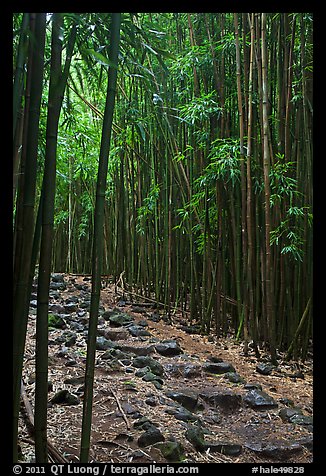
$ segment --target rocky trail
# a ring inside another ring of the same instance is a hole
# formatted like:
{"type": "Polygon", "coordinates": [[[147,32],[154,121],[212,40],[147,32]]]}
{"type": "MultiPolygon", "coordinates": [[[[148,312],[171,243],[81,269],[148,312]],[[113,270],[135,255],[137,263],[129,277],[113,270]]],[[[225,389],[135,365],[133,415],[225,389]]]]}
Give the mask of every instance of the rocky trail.
{"type": "MultiPolygon", "coordinates": [[[[278,367],[273,367],[264,355],[258,360],[253,353],[244,358],[241,344],[230,338],[220,339],[199,335],[196,326],[191,326],[180,317],[175,317],[172,325],[153,307],[125,302],[109,286],[101,292],[101,309],[99,319],[94,387],[93,428],[91,444],[91,457],[93,462],[140,463],[161,462],[208,463],[279,462],[309,463],[313,460],[312,419],[313,384],[312,363],[307,360],[304,365],[280,360],[278,367]]],[[[81,276],[52,274],[49,313],[49,380],[48,437],[52,444],[71,462],[78,462],[81,426],[87,332],[90,300],[90,278],[81,276]]],[[[34,283],[26,345],[23,381],[27,398],[34,406],[35,370],[34,365],[35,345],[36,285],[34,283]]],[[[33,462],[34,449],[23,417],[20,419],[22,461],[33,462]]]]}

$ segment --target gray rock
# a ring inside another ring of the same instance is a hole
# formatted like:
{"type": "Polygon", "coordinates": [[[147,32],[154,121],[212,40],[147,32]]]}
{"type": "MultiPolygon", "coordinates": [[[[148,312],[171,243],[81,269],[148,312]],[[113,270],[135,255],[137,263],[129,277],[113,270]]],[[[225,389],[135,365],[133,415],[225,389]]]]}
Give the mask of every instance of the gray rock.
{"type": "Polygon", "coordinates": [[[64,343],[66,347],[70,347],[74,345],[76,342],[77,337],[75,333],[71,331],[64,331],[61,335],[56,338],[55,341],[56,344],[60,344],[64,343]]]}
{"type": "Polygon", "coordinates": [[[156,348],[152,345],[138,346],[133,345],[135,346],[124,344],[117,344],[117,348],[118,348],[123,351],[131,353],[138,356],[147,356],[150,354],[154,353],[155,349],[156,348]]]}
{"type": "Polygon", "coordinates": [[[257,383],[246,383],[244,386],[245,389],[248,390],[253,390],[255,389],[262,390],[262,388],[261,384],[257,383]]]}
{"type": "Polygon", "coordinates": [[[212,453],[216,452],[221,453],[228,456],[237,456],[241,454],[242,450],[242,446],[239,444],[232,443],[226,442],[213,442],[211,443],[206,443],[206,450],[209,449],[212,453]]]}
{"type": "Polygon", "coordinates": [[[150,371],[143,375],[142,380],[148,382],[153,382],[154,385],[156,381],[158,383],[162,386],[163,386],[163,381],[161,378],[150,371]]]}
{"type": "Polygon", "coordinates": [[[177,355],[184,353],[183,352],[176,340],[165,340],[155,346],[157,352],[162,355],[164,356],[171,357],[177,355]]]}
{"type": "Polygon", "coordinates": [[[115,328],[113,329],[98,329],[97,333],[100,335],[104,336],[105,338],[113,341],[117,341],[124,340],[128,339],[129,335],[128,331],[122,328],[115,328]]]}
{"type": "Polygon", "coordinates": [[[76,405],[80,404],[80,399],[75,395],[74,395],[67,390],[65,388],[64,390],[60,390],[51,398],[50,403],[55,404],[76,405]]]}
{"type": "Polygon", "coordinates": [[[178,407],[175,409],[170,408],[165,410],[165,412],[169,414],[174,416],[177,419],[186,422],[190,422],[188,421],[194,422],[199,420],[199,418],[191,412],[185,408],[183,407],[178,407]]]}
{"type": "Polygon", "coordinates": [[[65,313],[65,309],[64,306],[58,303],[52,303],[50,304],[49,304],[48,308],[50,312],[61,314],[65,313]]]}
{"type": "Polygon", "coordinates": [[[172,390],[166,392],[165,395],[173,400],[178,402],[179,403],[185,408],[190,411],[195,409],[197,405],[198,401],[198,394],[188,389],[184,389],[180,390],[172,390]]]}
{"type": "Polygon", "coordinates": [[[144,328],[143,326],[135,325],[131,325],[127,327],[127,328],[130,334],[134,337],[147,337],[151,336],[151,333],[144,328]]]}
{"type": "Polygon", "coordinates": [[[201,375],[201,366],[197,364],[194,364],[190,363],[185,365],[183,370],[183,374],[185,378],[192,378],[197,377],[201,375]]]}
{"type": "MultiPolygon", "coordinates": [[[[120,327],[125,326],[133,322],[134,318],[128,314],[120,312],[116,312],[108,318],[109,321],[112,326],[116,327],[120,327]]],[[[106,319],[105,314],[104,312],[103,317],[105,319],[106,319]]]]}
{"type": "Polygon", "coordinates": [[[245,403],[252,408],[257,409],[269,409],[278,407],[278,405],[276,401],[269,395],[265,392],[261,390],[255,389],[251,389],[243,398],[244,403],[245,403]]]}
{"type": "Polygon", "coordinates": [[[78,309],[78,303],[72,302],[68,302],[70,303],[65,304],[64,307],[65,312],[69,313],[76,312],[78,309]]]}
{"type": "Polygon", "coordinates": [[[58,273],[54,273],[52,274],[51,275],[51,281],[55,283],[63,283],[65,282],[64,278],[64,274],[58,273]]]}
{"type": "Polygon", "coordinates": [[[236,384],[240,383],[244,383],[246,381],[236,372],[228,372],[225,374],[225,378],[226,378],[232,383],[236,383],[236,384]]]}
{"type": "Polygon", "coordinates": [[[51,291],[52,290],[56,290],[54,291],[61,290],[65,290],[66,288],[66,284],[63,282],[51,282],[49,287],[51,291]]]}
{"type": "Polygon", "coordinates": [[[235,372],[235,371],[234,367],[230,364],[225,362],[218,362],[216,363],[205,363],[203,366],[203,370],[206,372],[216,374],[221,374],[229,372],[235,372]]]}
{"type": "Polygon", "coordinates": [[[199,392],[199,396],[205,401],[214,407],[217,407],[226,412],[228,412],[236,410],[240,407],[241,403],[241,395],[237,394],[229,389],[219,388],[214,387],[213,389],[205,389],[199,392]]]}
{"type": "Polygon", "coordinates": [[[275,368],[275,366],[271,364],[265,363],[261,363],[256,366],[256,371],[261,374],[264,375],[270,375],[275,368]]]}
{"type": "Polygon", "coordinates": [[[137,442],[140,447],[146,447],[153,444],[164,441],[165,439],[164,435],[161,432],[156,426],[151,426],[138,438],[137,442]]]}
{"type": "Polygon", "coordinates": [[[312,427],[313,425],[313,417],[304,415],[301,409],[299,408],[284,408],[280,410],[279,415],[281,418],[283,422],[288,422],[293,424],[297,424],[303,426],[312,427]]]}
{"type": "Polygon", "coordinates": [[[136,429],[146,430],[154,426],[157,426],[156,423],[155,423],[148,419],[148,417],[144,416],[137,419],[133,426],[136,429]]]}
{"type": "Polygon", "coordinates": [[[107,350],[115,347],[115,343],[114,342],[109,340],[102,336],[98,336],[96,339],[96,350],[107,350]]]}
{"type": "Polygon", "coordinates": [[[156,360],[149,356],[138,356],[133,359],[133,363],[132,365],[137,368],[148,367],[149,367],[152,372],[156,375],[161,376],[163,376],[164,372],[163,366],[156,360]]]}
{"type": "Polygon", "coordinates": [[[288,460],[292,456],[303,450],[303,445],[299,443],[295,442],[287,441],[274,441],[268,442],[269,441],[258,444],[247,443],[243,446],[254,452],[260,456],[267,457],[276,460],[288,460]]]}

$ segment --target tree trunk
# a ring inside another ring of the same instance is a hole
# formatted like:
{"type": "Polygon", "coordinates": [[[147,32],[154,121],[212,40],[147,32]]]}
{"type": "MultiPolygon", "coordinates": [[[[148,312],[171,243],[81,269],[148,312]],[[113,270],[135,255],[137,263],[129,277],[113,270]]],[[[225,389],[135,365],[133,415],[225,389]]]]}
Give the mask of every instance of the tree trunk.
{"type": "Polygon", "coordinates": [[[87,356],[85,378],[85,387],[83,411],[80,462],[87,463],[89,455],[91,431],[93,395],[94,367],[95,363],[96,341],[97,327],[101,282],[102,260],[103,250],[103,228],[105,195],[108,165],[115,98],[119,49],[120,35],[121,13],[112,13],[109,59],[114,66],[110,66],[108,76],[108,82],[106,102],[102,133],[97,183],[94,219],[94,238],[92,254],[92,286],[90,316],[87,346],[87,356]]]}

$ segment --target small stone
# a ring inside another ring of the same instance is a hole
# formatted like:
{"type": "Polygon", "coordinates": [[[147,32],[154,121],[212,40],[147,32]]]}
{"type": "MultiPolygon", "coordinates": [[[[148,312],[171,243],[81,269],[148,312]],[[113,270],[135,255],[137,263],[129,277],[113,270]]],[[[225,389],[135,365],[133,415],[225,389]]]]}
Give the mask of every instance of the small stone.
{"type": "Polygon", "coordinates": [[[200,420],[195,415],[188,410],[182,407],[179,407],[175,409],[169,409],[165,410],[168,414],[172,415],[178,420],[186,422],[190,421],[194,422],[200,420]]]}
{"type": "Polygon", "coordinates": [[[176,441],[167,441],[165,442],[161,442],[157,444],[157,446],[166,460],[173,462],[182,462],[185,458],[184,449],[181,443],[176,441]]]}
{"type": "Polygon", "coordinates": [[[201,366],[194,364],[189,363],[191,364],[186,364],[183,370],[183,374],[185,378],[192,378],[197,377],[201,375],[201,366]]]}
{"type": "Polygon", "coordinates": [[[245,403],[252,408],[257,409],[267,409],[276,408],[278,405],[274,399],[269,395],[267,393],[257,389],[251,389],[243,398],[244,403],[245,403]]]}
{"type": "Polygon", "coordinates": [[[199,394],[204,400],[214,407],[218,407],[222,410],[226,412],[234,411],[240,407],[241,403],[241,396],[234,392],[228,389],[220,388],[216,388],[210,389],[211,388],[202,390],[199,394]]]}
{"type": "Polygon", "coordinates": [[[226,378],[232,383],[243,383],[246,381],[236,372],[228,372],[225,374],[225,378],[226,378]]]}
{"type": "Polygon", "coordinates": [[[182,405],[185,408],[190,411],[195,409],[198,401],[198,394],[196,394],[190,390],[186,389],[182,390],[175,390],[166,392],[166,396],[176,401],[182,405]]]}
{"type": "Polygon", "coordinates": [[[114,347],[115,345],[115,343],[114,342],[109,340],[102,336],[100,336],[96,338],[96,350],[107,350],[114,347]]]}
{"type": "Polygon", "coordinates": [[[202,428],[198,425],[189,425],[185,433],[185,436],[188,441],[193,445],[196,450],[201,452],[206,450],[206,444],[204,438],[204,433],[202,428]]]}
{"type": "Polygon", "coordinates": [[[136,325],[132,325],[127,327],[130,334],[134,337],[147,337],[151,336],[150,332],[143,328],[145,327],[142,326],[136,325]]]}
{"type": "Polygon", "coordinates": [[[173,340],[165,340],[155,346],[157,352],[162,355],[164,356],[171,357],[177,355],[184,353],[183,352],[179,345],[177,341],[173,340]]]}
{"type": "Polygon", "coordinates": [[[153,444],[164,441],[165,439],[163,435],[160,430],[156,427],[155,426],[151,426],[138,438],[137,442],[140,447],[146,447],[153,444]]]}
{"type": "MultiPolygon", "coordinates": [[[[109,320],[110,324],[115,327],[120,327],[125,326],[129,324],[134,321],[134,318],[128,314],[120,312],[119,313],[115,312],[114,314],[110,316],[108,320],[109,320]]],[[[105,319],[104,314],[105,316],[105,312],[103,315],[104,319],[105,319]]]]}
{"type": "Polygon", "coordinates": [[[156,360],[149,356],[138,356],[133,359],[133,366],[139,368],[145,367],[149,367],[151,371],[155,374],[159,376],[163,376],[164,372],[163,366],[156,360]]]}
{"type": "Polygon", "coordinates": [[[64,389],[65,390],[60,390],[54,395],[50,401],[50,403],[55,404],[76,405],[80,404],[80,399],[76,396],[69,392],[68,390],[64,389]]]}
{"type": "Polygon", "coordinates": [[[237,456],[241,454],[242,450],[242,446],[238,444],[231,443],[225,442],[219,443],[221,442],[215,442],[211,443],[206,443],[206,449],[213,453],[216,452],[221,453],[228,456],[237,456]]]}
{"type": "Polygon", "coordinates": [[[264,375],[270,375],[275,368],[275,366],[271,364],[265,363],[261,363],[256,366],[256,371],[261,374],[264,375]]]}
{"type": "Polygon", "coordinates": [[[203,370],[206,372],[216,374],[221,374],[231,372],[235,372],[235,371],[234,367],[230,364],[225,362],[218,362],[216,363],[205,363],[203,366],[203,370]]]}

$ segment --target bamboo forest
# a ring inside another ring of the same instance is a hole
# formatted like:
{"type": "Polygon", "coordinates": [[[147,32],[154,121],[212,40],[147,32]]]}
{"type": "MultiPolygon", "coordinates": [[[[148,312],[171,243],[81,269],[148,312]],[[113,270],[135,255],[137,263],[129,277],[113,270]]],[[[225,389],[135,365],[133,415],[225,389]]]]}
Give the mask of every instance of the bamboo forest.
{"type": "Polygon", "coordinates": [[[15,475],[36,464],[51,462],[52,474],[71,474],[77,462],[82,473],[99,474],[100,463],[128,463],[135,473],[138,464],[183,465],[183,472],[196,472],[197,463],[278,463],[301,466],[313,462],[313,295],[313,13],[176,13],[13,13],[13,389],[12,448],[15,475]]]}

